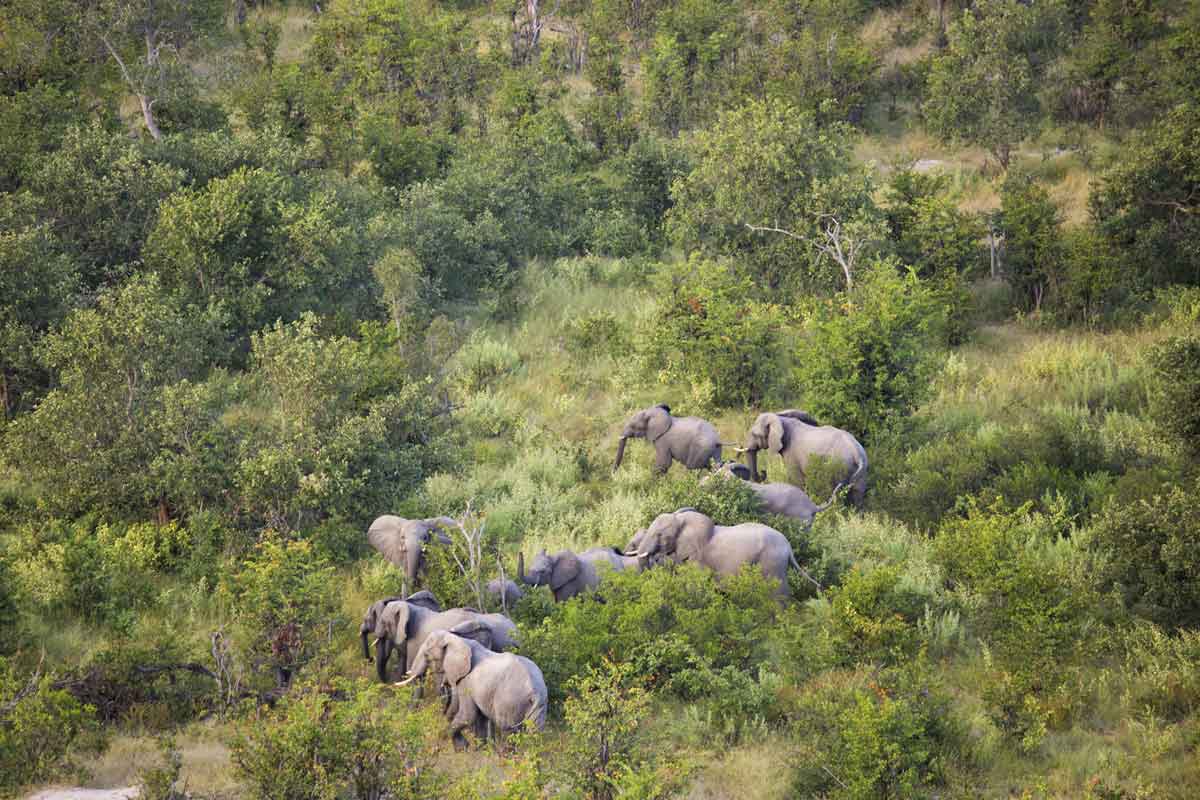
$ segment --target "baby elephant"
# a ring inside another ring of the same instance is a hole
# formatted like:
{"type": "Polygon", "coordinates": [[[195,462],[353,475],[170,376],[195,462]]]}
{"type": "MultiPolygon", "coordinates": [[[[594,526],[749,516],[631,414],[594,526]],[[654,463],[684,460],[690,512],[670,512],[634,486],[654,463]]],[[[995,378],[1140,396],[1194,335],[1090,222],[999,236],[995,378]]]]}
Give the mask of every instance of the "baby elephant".
{"type": "Polygon", "coordinates": [[[762,484],[752,482],[752,477],[749,467],[737,462],[726,462],[713,474],[720,474],[736,477],[746,482],[758,498],[767,512],[800,520],[806,529],[811,527],[815,516],[831,507],[846,484],[839,483],[826,503],[817,505],[803,489],[788,483],[777,482],[762,484]]]}
{"type": "Polygon", "coordinates": [[[588,589],[594,589],[599,585],[601,577],[600,571],[606,567],[615,571],[629,570],[640,571],[642,566],[638,558],[624,555],[613,548],[600,547],[577,554],[567,549],[551,555],[542,549],[535,558],[529,572],[525,573],[523,555],[518,553],[518,578],[522,583],[534,586],[549,585],[556,602],[563,602],[588,589]]]}
{"type": "Polygon", "coordinates": [[[405,685],[420,678],[430,669],[440,672],[442,682],[451,689],[451,699],[447,714],[450,718],[450,736],[457,750],[465,749],[467,742],[462,732],[469,727],[479,736],[490,726],[497,743],[502,743],[503,734],[519,730],[530,720],[538,731],[544,729],[548,700],[547,689],[540,669],[529,659],[509,653],[494,653],[476,641],[443,630],[431,633],[421,646],[407,678],[396,685],[405,685]]]}
{"type": "Polygon", "coordinates": [[[487,596],[498,605],[507,610],[513,608],[524,595],[524,592],[516,582],[510,579],[493,578],[486,586],[487,596]]]}

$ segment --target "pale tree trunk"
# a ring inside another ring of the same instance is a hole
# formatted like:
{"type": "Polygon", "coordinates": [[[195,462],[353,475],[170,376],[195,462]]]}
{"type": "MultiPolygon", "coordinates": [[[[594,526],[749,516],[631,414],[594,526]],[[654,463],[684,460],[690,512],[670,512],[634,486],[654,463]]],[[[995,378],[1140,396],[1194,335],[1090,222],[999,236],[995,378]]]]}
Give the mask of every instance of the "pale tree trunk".
{"type": "MultiPolygon", "coordinates": [[[[125,82],[133,93],[137,96],[146,127],[150,134],[156,141],[161,139],[161,132],[154,118],[153,107],[155,100],[146,94],[143,86],[134,80],[125,63],[119,53],[106,36],[102,36],[101,40],[118,65],[125,82]]],[[[148,65],[157,66],[159,47],[154,44],[152,37],[148,32],[146,36],[148,65]]]]}

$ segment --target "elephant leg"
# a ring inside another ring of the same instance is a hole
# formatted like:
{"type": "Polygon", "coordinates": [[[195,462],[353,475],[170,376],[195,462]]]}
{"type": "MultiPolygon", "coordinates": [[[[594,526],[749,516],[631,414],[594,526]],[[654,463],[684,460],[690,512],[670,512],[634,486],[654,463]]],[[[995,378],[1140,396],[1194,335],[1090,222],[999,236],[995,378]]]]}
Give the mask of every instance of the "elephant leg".
{"type": "Polygon", "coordinates": [[[665,445],[660,444],[656,444],[656,456],[653,471],[654,475],[661,475],[666,473],[669,469],[673,461],[670,451],[665,445]]]}
{"type": "Polygon", "coordinates": [[[475,729],[482,715],[472,698],[465,692],[458,700],[458,710],[451,724],[450,734],[456,751],[461,751],[467,748],[468,742],[463,734],[464,730],[468,728],[475,729]]]}

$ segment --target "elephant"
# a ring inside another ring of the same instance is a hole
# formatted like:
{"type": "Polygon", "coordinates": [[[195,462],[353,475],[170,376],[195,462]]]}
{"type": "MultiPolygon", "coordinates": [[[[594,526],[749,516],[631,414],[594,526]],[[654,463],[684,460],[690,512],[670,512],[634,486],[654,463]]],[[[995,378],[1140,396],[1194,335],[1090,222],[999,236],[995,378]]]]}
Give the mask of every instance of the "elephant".
{"type": "Polygon", "coordinates": [[[523,554],[518,554],[518,579],[524,584],[534,586],[549,585],[556,602],[563,602],[588,589],[596,589],[601,579],[600,568],[604,565],[615,571],[631,570],[640,571],[643,566],[639,559],[623,554],[614,548],[600,547],[578,554],[566,549],[550,556],[544,549],[537,554],[528,573],[525,572],[523,554]]]}
{"type": "Polygon", "coordinates": [[[675,461],[679,461],[688,469],[703,469],[714,463],[721,463],[721,444],[716,428],[705,420],[695,417],[673,417],[667,404],[659,404],[634,413],[627,422],[620,437],[613,472],[617,470],[622,462],[626,443],[629,438],[644,438],[654,445],[656,454],[654,469],[655,474],[664,474],[675,461]]]}
{"type": "MultiPolygon", "coordinates": [[[[433,536],[437,527],[457,527],[458,522],[448,517],[438,517],[423,519],[407,519],[392,515],[383,515],[373,521],[368,530],[368,538],[371,545],[389,561],[404,570],[406,579],[406,588],[415,587],[418,575],[424,564],[423,549],[433,536]]],[[[451,544],[452,540],[442,531],[436,530],[438,542],[445,545],[451,544]]]]}
{"type": "Polygon", "coordinates": [[[368,661],[372,660],[368,643],[368,636],[376,629],[380,616],[388,604],[403,600],[436,612],[441,612],[442,608],[434,595],[426,589],[406,597],[398,596],[384,598],[375,602],[367,609],[360,627],[360,635],[362,643],[364,658],[368,661]]]}
{"type": "Polygon", "coordinates": [[[865,500],[868,462],[864,448],[854,436],[839,428],[818,425],[812,417],[803,411],[789,410],[784,412],[759,414],[747,436],[745,447],[750,473],[757,480],[761,480],[757,467],[757,450],[766,449],[781,456],[789,469],[803,478],[813,457],[822,457],[844,465],[838,481],[851,487],[847,500],[856,508],[861,509],[865,500]]]}
{"type": "Polygon", "coordinates": [[[544,730],[548,701],[548,693],[542,673],[536,664],[527,658],[509,653],[497,653],[489,650],[477,641],[461,636],[453,629],[430,633],[417,653],[407,678],[395,685],[406,685],[420,678],[431,668],[440,673],[442,682],[451,688],[451,700],[447,713],[450,718],[450,736],[457,751],[465,748],[468,744],[462,732],[469,727],[478,735],[489,726],[497,742],[501,742],[504,734],[519,730],[529,722],[539,731],[544,730]]]}
{"type": "Polygon", "coordinates": [[[502,579],[498,577],[488,582],[486,589],[488,596],[504,609],[511,609],[524,596],[524,592],[518,584],[511,579],[502,579]]]}
{"type": "Polygon", "coordinates": [[[434,631],[448,629],[465,622],[481,622],[491,630],[492,645],[501,650],[515,646],[516,626],[509,618],[501,614],[487,614],[468,608],[457,608],[439,612],[403,600],[387,603],[376,618],[373,633],[377,636],[375,661],[378,679],[387,683],[387,664],[393,648],[400,654],[402,672],[411,664],[425,638],[434,631]]]}
{"type": "Polygon", "coordinates": [[[826,503],[817,505],[804,490],[791,484],[778,482],[760,484],[751,482],[750,468],[738,462],[725,462],[715,473],[735,477],[747,482],[749,487],[755,494],[767,512],[796,519],[800,521],[806,529],[810,528],[816,515],[826,510],[832,506],[845,484],[839,483],[826,503]]]}
{"type": "Polygon", "coordinates": [[[670,557],[676,563],[692,562],[706,566],[721,575],[734,575],[746,564],[757,564],[764,576],[778,581],[777,593],[782,600],[790,596],[787,580],[787,571],[790,565],[803,573],[785,536],[776,530],[760,523],[744,523],[732,526],[717,526],[710,517],[691,508],[683,508],[673,512],[659,515],[638,539],[636,550],[626,554],[640,558],[651,558],[660,554],[670,557]]]}

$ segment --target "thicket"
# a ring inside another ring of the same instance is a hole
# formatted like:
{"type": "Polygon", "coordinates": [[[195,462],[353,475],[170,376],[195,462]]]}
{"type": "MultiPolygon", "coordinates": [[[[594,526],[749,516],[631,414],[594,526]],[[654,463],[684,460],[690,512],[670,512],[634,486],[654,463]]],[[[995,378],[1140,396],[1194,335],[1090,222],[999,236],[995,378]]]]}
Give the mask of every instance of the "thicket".
{"type": "MultiPolygon", "coordinates": [[[[1065,796],[1188,796],[1196,786],[1197,456],[1200,450],[1198,10],[1156,0],[1023,3],[809,2],[527,3],[509,11],[417,0],[338,0],[323,4],[10,1],[0,9],[0,793],[64,773],[103,730],[170,734],[203,717],[238,728],[233,757],[246,792],[263,797],[674,796],[726,765],[762,749],[792,795],[851,798],[986,794],[998,787],[1065,796]],[[541,664],[553,698],[550,731],[501,761],[508,776],[442,774],[435,707],[357,680],[352,616],[400,587],[399,573],[369,552],[362,531],[378,513],[463,515],[480,536],[481,574],[463,575],[464,542],[430,551],[425,581],[446,605],[481,605],[478,576],[514,572],[516,550],[621,546],[659,513],[690,505],[726,524],[759,519],[783,531],[807,574],[789,577],[794,603],[782,608],[751,571],[726,580],[690,566],[608,576],[597,594],[557,605],[540,589],[517,604],[522,652],[541,664]],[[631,409],[660,402],[715,420],[726,443],[737,443],[757,411],[797,407],[855,433],[871,454],[869,511],[828,510],[809,529],[765,514],[742,482],[673,475],[652,482],[637,443],[624,470],[610,476],[615,421],[631,409]],[[971,149],[947,169],[916,163],[922,132],[971,149]],[[1104,755],[1074,764],[1060,754],[1104,742],[1104,755]],[[1066,788],[1036,785],[1055,769],[1066,788]]],[[[144,785],[170,796],[180,775],[174,755],[144,785]]]]}

